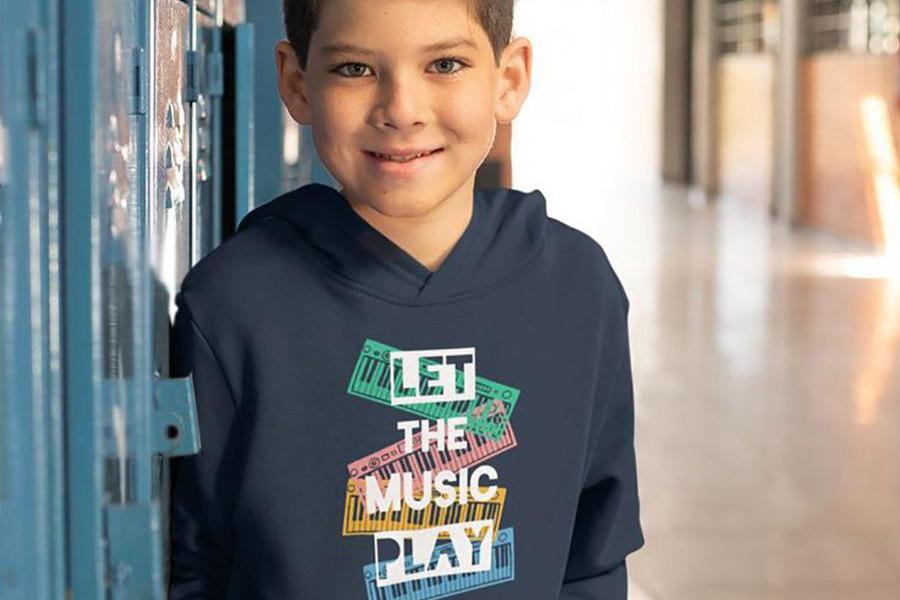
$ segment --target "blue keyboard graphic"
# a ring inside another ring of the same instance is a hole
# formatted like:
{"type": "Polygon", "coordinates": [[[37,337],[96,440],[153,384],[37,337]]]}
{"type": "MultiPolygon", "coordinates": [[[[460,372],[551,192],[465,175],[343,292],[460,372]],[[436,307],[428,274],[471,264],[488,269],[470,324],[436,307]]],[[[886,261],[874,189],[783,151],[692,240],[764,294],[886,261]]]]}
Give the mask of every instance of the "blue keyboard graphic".
{"type": "MultiPolygon", "coordinates": [[[[510,527],[499,531],[491,548],[492,556],[491,569],[486,571],[430,577],[379,587],[376,580],[376,567],[385,568],[390,561],[381,561],[377,566],[374,562],[363,567],[364,578],[369,600],[430,600],[443,598],[476,589],[515,580],[514,563],[514,529],[510,527]]],[[[475,547],[473,560],[477,562],[479,558],[480,548],[475,547]]],[[[412,557],[407,555],[406,560],[407,569],[411,567],[412,557]]],[[[448,556],[455,556],[451,551],[448,556]]]]}

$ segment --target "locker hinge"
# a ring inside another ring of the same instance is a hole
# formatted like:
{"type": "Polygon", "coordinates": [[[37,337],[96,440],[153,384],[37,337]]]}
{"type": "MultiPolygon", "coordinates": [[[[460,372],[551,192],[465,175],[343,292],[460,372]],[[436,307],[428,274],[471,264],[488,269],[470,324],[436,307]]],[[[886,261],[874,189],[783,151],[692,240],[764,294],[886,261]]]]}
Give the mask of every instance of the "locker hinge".
{"type": "Polygon", "coordinates": [[[165,379],[154,378],[155,421],[154,426],[154,451],[168,456],[181,456],[195,454],[200,450],[200,441],[192,374],[186,377],[165,379]]]}
{"type": "Polygon", "coordinates": [[[132,85],[131,114],[136,114],[141,115],[146,114],[147,106],[147,79],[146,54],[143,47],[137,46],[132,49],[132,85]]]}
{"type": "Polygon", "coordinates": [[[45,125],[47,116],[47,92],[45,35],[41,28],[29,28],[26,38],[27,48],[27,67],[28,87],[27,92],[29,119],[29,124],[36,129],[45,125]]]}
{"type": "Polygon", "coordinates": [[[161,555],[161,539],[158,503],[151,504],[109,504],[105,505],[106,528],[108,543],[108,578],[112,599],[149,598],[162,598],[162,578],[159,567],[159,561],[154,558],[161,555]]]}
{"type": "Polygon", "coordinates": [[[186,91],[185,93],[187,102],[196,102],[198,97],[199,89],[198,72],[197,68],[198,60],[198,54],[196,50],[188,50],[186,53],[186,91]]]}
{"type": "Polygon", "coordinates": [[[224,74],[223,53],[218,52],[211,52],[208,56],[208,71],[209,93],[209,97],[221,97],[224,93],[224,74]]]}

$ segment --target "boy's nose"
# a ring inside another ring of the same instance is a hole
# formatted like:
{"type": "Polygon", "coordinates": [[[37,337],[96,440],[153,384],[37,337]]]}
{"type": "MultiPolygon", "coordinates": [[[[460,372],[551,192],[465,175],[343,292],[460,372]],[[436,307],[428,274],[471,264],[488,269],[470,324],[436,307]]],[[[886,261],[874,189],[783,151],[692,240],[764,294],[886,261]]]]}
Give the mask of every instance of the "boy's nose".
{"type": "Polygon", "coordinates": [[[415,83],[408,80],[395,79],[385,82],[379,91],[378,102],[374,111],[377,127],[391,127],[400,129],[421,124],[424,118],[424,96],[415,83]]]}

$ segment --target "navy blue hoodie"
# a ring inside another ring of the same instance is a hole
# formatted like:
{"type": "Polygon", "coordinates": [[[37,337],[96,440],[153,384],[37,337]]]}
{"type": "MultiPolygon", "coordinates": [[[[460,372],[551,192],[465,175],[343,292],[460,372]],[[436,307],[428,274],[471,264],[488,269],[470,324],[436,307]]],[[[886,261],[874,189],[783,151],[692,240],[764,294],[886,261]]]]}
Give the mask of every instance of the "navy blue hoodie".
{"type": "Polygon", "coordinates": [[[200,453],[173,461],[171,598],[365,600],[446,598],[461,595],[474,600],[623,600],[627,597],[626,556],[643,545],[634,453],[634,411],[627,322],[629,301],[602,248],[586,234],[547,216],[544,195],[505,188],[476,189],[471,221],[441,266],[433,273],[359,216],[337,189],[309,183],[251,211],[241,222],[238,232],[191,268],[177,296],[173,354],[176,374],[193,373],[201,442],[200,453]]]}

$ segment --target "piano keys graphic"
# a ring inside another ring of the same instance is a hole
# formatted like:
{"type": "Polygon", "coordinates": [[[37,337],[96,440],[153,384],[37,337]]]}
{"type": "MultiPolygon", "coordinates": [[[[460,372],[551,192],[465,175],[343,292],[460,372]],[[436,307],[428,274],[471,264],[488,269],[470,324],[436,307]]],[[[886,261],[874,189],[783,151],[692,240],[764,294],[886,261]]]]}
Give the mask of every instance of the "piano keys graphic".
{"type": "MultiPolygon", "coordinates": [[[[356,482],[360,495],[364,496],[365,486],[365,478],[370,475],[375,477],[383,490],[393,473],[411,473],[414,478],[414,491],[421,491],[423,486],[423,471],[431,471],[433,476],[444,469],[457,472],[464,467],[470,467],[485,461],[516,446],[517,442],[510,422],[501,437],[495,441],[467,430],[463,433],[468,446],[461,450],[438,450],[437,444],[433,442],[427,451],[421,450],[421,431],[417,431],[413,436],[413,452],[405,453],[403,439],[367,456],[350,463],[348,467],[350,475],[356,482]]],[[[437,425],[432,425],[431,431],[437,431],[437,425]]]]}
{"type": "MultiPolygon", "coordinates": [[[[499,531],[491,548],[491,568],[486,571],[429,577],[378,587],[376,576],[380,571],[383,579],[388,561],[364,565],[363,573],[368,600],[434,600],[489,586],[515,580],[514,529],[510,527],[499,531]]],[[[474,561],[479,561],[480,548],[476,547],[474,551],[474,561]]],[[[412,556],[407,556],[405,562],[408,570],[412,565],[412,556]]],[[[452,551],[447,555],[456,556],[452,551]]]]}
{"type": "MultiPolygon", "coordinates": [[[[466,430],[496,440],[503,436],[519,396],[518,389],[478,376],[476,380],[476,397],[471,400],[404,405],[392,405],[389,358],[390,352],[398,349],[370,339],[366,339],[361,350],[349,381],[347,393],[434,420],[463,416],[467,416],[466,430]]],[[[430,388],[427,381],[437,379],[437,375],[426,370],[423,366],[420,370],[418,393],[422,396],[437,393],[438,387],[430,388]]],[[[397,360],[394,366],[394,390],[402,390],[402,361],[397,360]]],[[[463,373],[457,372],[457,386],[463,387],[463,373]]],[[[424,364],[437,364],[425,359],[424,364]]]]}
{"type": "MultiPolygon", "coordinates": [[[[342,532],[342,536],[367,535],[382,531],[402,531],[423,529],[476,520],[493,519],[495,536],[500,530],[501,520],[506,497],[506,488],[498,487],[496,493],[490,501],[473,500],[470,489],[466,504],[461,504],[458,500],[446,507],[441,507],[436,504],[434,495],[431,502],[422,509],[413,509],[405,501],[401,502],[400,510],[378,511],[371,514],[366,513],[365,499],[357,493],[356,481],[350,479],[347,486],[342,532]]],[[[487,493],[488,487],[479,487],[483,495],[487,493]]],[[[441,534],[442,539],[448,534],[441,534]]]]}

